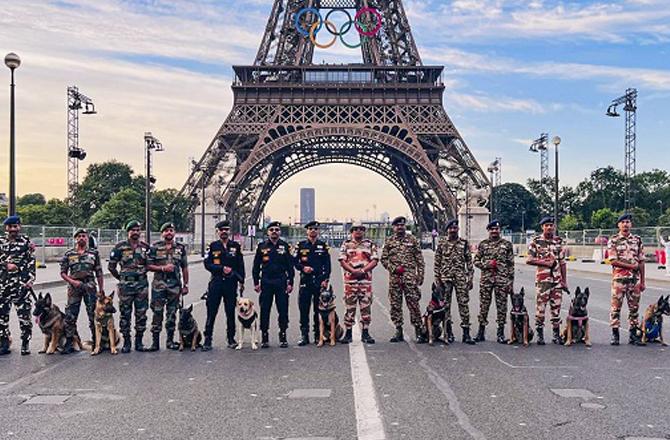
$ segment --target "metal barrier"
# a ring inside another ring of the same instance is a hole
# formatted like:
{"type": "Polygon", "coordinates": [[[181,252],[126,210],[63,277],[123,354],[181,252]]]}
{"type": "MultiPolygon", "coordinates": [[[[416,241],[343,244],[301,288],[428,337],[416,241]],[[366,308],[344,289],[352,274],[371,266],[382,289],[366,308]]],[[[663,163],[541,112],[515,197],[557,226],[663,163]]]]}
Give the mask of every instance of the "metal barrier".
{"type": "MultiPolygon", "coordinates": [[[[567,245],[594,246],[594,247],[605,246],[611,236],[617,233],[618,229],[585,229],[587,230],[567,231],[559,231],[559,235],[564,238],[567,245]]],[[[660,236],[666,241],[670,239],[670,226],[658,226],[656,227],[647,227],[633,228],[632,233],[641,237],[644,245],[650,247],[657,247],[661,246],[660,236]]],[[[514,233],[506,237],[514,244],[527,244],[528,239],[534,234],[514,233]]]]}

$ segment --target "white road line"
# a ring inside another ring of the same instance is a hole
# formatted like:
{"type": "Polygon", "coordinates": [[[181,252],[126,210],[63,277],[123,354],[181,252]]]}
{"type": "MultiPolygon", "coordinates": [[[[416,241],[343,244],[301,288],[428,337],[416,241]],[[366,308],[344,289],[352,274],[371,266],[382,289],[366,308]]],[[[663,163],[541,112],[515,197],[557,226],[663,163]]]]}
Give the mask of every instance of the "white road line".
{"type": "Polygon", "coordinates": [[[376,392],[374,388],[372,378],[368,364],[364,346],[360,339],[360,334],[359,325],[353,326],[353,342],[349,344],[350,361],[351,367],[352,382],[354,394],[358,439],[361,440],[385,440],[386,436],[376,397],[376,392]]]}
{"type": "Polygon", "coordinates": [[[504,365],[512,369],[577,369],[582,367],[574,366],[562,366],[558,365],[542,366],[532,366],[534,365],[529,366],[515,365],[509,363],[505,361],[492,351],[474,351],[470,354],[488,354],[492,356],[504,365]]]}

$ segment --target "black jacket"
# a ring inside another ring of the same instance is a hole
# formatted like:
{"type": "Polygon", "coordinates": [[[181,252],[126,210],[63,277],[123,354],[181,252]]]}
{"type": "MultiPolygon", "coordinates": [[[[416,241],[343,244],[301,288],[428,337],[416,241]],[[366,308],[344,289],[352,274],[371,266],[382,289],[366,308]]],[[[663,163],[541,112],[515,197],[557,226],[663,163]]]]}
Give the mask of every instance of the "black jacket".
{"type": "Polygon", "coordinates": [[[280,239],[274,244],[269,240],[262,242],[258,245],[253,264],[252,274],[255,285],[263,283],[278,285],[293,285],[294,272],[293,263],[288,243],[280,239]]]}
{"type": "Polygon", "coordinates": [[[234,280],[238,282],[244,283],[245,277],[245,271],[242,250],[240,244],[230,239],[225,246],[221,240],[217,240],[210,244],[204,263],[206,270],[210,272],[213,278],[222,278],[225,280],[234,280]],[[232,267],[232,272],[228,275],[224,275],[223,270],[224,266],[232,267]]]}
{"type": "Polygon", "coordinates": [[[308,240],[304,240],[299,242],[294,252],[294,262],[295,268],[301,273],[301,284],[319,284],[323,281],[329,279],[331,274],[331,263],[329,251],[329,246],[324,242],[320,240],[316,240],[313,244],[308,240]],[[309,266],[313,268],[314,272],[307,274],[302,271],[305,266],[309,266]]]}

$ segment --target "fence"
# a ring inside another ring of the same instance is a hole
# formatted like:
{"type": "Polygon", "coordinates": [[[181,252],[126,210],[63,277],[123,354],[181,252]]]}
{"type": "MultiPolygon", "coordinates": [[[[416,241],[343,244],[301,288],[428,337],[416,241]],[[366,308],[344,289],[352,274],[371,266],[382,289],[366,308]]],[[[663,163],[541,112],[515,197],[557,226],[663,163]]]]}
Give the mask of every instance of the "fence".
{"type": "MultiPolygon", "coordinates": [[[[606,245],[610,237],[619,231],[616,229],[586,229],[588,230],[570,231],[559,231],[559,235],[564,239],[567,245],[594,246],[594,247],[606,245]]],[[[633,228],[632,233],[640,236],[645,246],[650,247],[661,247],[661,237],[666,241],[670,239],[670,226],[662,226],[658,227],[647,227],[633,228]]],[[[512,233],[509,237],[513,244],[527,244],[528,240],[536,233],[525,234],[521,233],[512,233]]]]}

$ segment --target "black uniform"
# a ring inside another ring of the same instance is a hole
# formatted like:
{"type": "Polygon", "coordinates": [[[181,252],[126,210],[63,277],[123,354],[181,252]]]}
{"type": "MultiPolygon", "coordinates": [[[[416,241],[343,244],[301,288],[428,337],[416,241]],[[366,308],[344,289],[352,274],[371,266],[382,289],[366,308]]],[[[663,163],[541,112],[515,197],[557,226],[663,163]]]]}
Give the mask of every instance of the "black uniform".
{"type": "Polygon", "coordinates": [[[212,337],[214,324],[222,299],[223,299],[227,323],[227,335],[229,339],[235,337],[235,312],[237,297],[237,283],[244,283],[245,277],[245,271],[242,250],[240,244],[230,239],[225,245],[220,239],[211,243],[206,257],[204,261],[205,268],[211,273],[206,303],[207,311],[207,318],[204,333],[205,337],[212,337]],[[225,276],[223,270],[224,266],[230,267],[233,271],[225,276]]]}
{"type": "Polygon", "coordinates": [[[300,324],[302,332],[305,333],[309,330],[309,321],[310,305],[313,305],[313,329],[315,336],[318,332],[318,306],[321,282],[329,279],[331,272],[331,263],[328,244],[318,239],[313,243],[308,240],[299,242],[294,252],[294,261],[295,267],[300,273],[300,287],[299,296],[300,324]],[[310,267],[314,270],[309,274],[302,272],[305,265],[310,267]]]}
{"type": "Polygon", "coordinates": [[[260,284],[261,290],[259,301],[261,310],[260,317],[260,327],[262,332],[267,332],[269,327],[269,315],[274,300],[277,304],[279,329],[284,332],[288,327],[288,312],[289,296],[286,292],[287,286],[293,285],[294,270],[289,244],[280,239],[275,244],[269,239],[258,245],[254,260],[252,273],[255,286],[260,284]]]}

